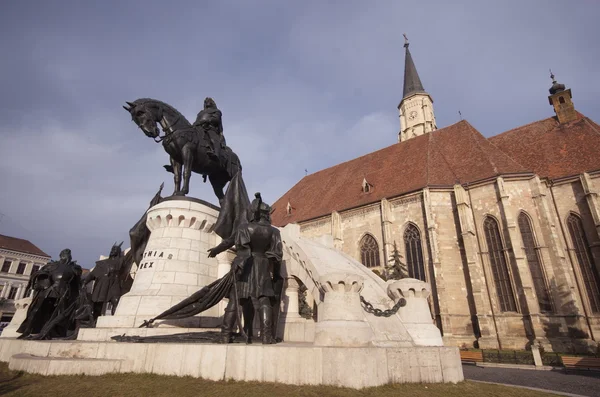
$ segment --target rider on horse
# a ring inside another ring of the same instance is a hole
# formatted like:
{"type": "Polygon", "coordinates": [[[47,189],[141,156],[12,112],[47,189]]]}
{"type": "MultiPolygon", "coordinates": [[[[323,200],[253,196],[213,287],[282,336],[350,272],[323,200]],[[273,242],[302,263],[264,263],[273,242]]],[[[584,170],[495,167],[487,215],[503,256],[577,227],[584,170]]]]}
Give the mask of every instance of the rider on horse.
{"type": "Polygon", "coordinates": [[[205,141],[208,155],[220,162],[220,158],[221,150],[225,148],[226,144],[223,134],[222,113],[217,107],[215,102],[212,98],[208,97],[204,101],[204,109],[199,112],[196,120],[193,125],[205,133],[208,139],[205,141]]]}

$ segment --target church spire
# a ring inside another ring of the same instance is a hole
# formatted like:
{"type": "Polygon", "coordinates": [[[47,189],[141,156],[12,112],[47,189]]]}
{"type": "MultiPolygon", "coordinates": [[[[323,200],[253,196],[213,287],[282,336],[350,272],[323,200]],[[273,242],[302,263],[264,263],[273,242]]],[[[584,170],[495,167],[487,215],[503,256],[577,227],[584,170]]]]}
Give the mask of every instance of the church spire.
{"type": "Polygon", "coordinates": [[[398,135],[398,141],[401,142],[414,137],[419,136],[437,129],[435,118],[433,111],[433,101],[431,97],[424,89],[409,49],[409,43],[406,34],[404,34],[405,62],[404,78],[403,97],[398,107],[400,115],[400,131],[398,135]]]}
{"type": "Polygon", "coordinates": [[[420,79],[413,60],[409,48],[409,43],[406,34],[403,34],[405,41],[404,45],[405,51],[405,64],[404,77],[403,98],[407,98],[406,97],[416,93],[425,93],[422,83],[420,79]]]}

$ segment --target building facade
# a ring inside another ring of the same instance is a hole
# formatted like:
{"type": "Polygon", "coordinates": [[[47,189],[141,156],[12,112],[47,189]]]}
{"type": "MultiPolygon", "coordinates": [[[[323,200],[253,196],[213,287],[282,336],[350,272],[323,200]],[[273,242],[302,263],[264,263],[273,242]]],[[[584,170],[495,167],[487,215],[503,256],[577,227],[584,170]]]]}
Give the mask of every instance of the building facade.
{"type": "Polygon", "coordinates": [[[0,236],[0,263],[2,267],[0,269],[0,328],[2,328],[10,322],[16,310],[14,301],[26,297],[29,292],[26,289],[31,274],[50,261],[50,256],[45,253],[36,246],[27,240],[1,235],[0,236]]]}
{"type": "Polygon", "coordinates": [[[407,276],[427,281],[432,287],[431,310],[447,344],[480,348],[523,349],[534,343],[541,343],[547,351],[595,351],[600,333],[600,158],[600,126],[575,110],[570,89],[554,81],[548,99],[554,111],[554,116],[506,132],[488,139],[465,121],[437,130],[431,97],[423,88],[406,43],[406,58],[403,98],[399,105],[400,121],[399,143],[305,177],[274,204],[273,223],[279,226],[298,222],[305,237],[332,235],[337,248],[359,260],[366,266],[380,271],[392,258],[400,258],[407,276]]]}

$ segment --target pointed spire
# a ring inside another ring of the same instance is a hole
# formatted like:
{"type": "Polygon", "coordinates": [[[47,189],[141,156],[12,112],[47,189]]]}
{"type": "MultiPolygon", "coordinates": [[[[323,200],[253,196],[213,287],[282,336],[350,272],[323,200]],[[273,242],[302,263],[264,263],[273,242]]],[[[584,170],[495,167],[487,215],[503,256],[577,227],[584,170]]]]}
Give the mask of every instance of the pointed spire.
{"type": "Polygon", "coordinates": [[[403,34],[405,41],[404,47],[405,49],[405,64],[404,77],[403,98],[404,98],[415,93],[425,93],[424,89],[418,74],[412,58],[411,54],[409,50],[409,43],[406,34],[403,34]]]}

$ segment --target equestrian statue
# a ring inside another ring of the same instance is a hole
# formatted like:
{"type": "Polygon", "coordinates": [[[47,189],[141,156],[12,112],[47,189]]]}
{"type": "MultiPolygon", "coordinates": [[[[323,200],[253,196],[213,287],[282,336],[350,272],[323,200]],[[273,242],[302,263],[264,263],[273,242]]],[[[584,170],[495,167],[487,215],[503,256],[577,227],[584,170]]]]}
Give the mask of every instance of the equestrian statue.
{"type": "Polygon", "coordinates": [[[189,183],[192,172],[203,175],[204,182],[208,178],[221,205],[225,195],[223,190],[225,186],[242,168],[238,156],[226,145],[223,135],[222,114],[211,97],[204,100],[204,109],[200,111],[194,124],[190,123],[182,114],[173,107],[163,102],[154,99],[142,98],[131,102],[126,102],[128,106],[123,106],[131,115],[132,119],[145,135],[154,139],[156,143],[161,143],[170,157],[170,165],[164,165],[165,169],[174,174],[174,196],[184,196],[189,193],[189,183]],[[160,127],[165,135],[160,136],[160,127]]]}

